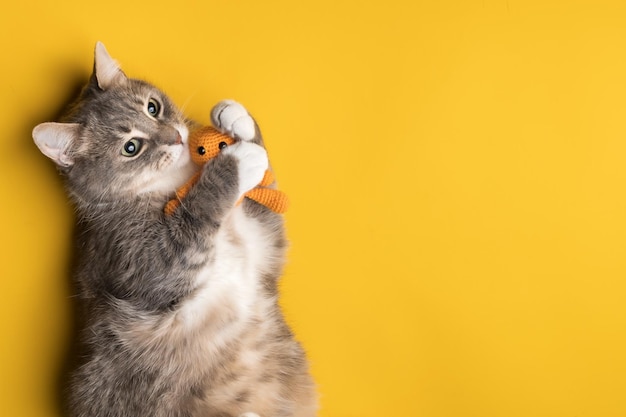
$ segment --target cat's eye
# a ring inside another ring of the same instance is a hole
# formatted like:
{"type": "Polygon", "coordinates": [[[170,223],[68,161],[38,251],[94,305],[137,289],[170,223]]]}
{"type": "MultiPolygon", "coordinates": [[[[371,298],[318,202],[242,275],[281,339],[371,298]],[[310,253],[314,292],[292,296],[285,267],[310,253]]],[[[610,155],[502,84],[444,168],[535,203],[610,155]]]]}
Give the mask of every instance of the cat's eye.
{"type": "Polygon", "coordinates": [[[122,150],[122,155],[128,157],[132,157],[138,154],[142,146],[142,142],[140,139],[134,138],[124,144],[122,150]]]}
{"type": "Polygon", "coordinates": [[[151,98],[148,102],[146,108],[149,115],[153,117],[157,117],[159,115],[161,108],[161,104],[155,99],[151,98]]]}

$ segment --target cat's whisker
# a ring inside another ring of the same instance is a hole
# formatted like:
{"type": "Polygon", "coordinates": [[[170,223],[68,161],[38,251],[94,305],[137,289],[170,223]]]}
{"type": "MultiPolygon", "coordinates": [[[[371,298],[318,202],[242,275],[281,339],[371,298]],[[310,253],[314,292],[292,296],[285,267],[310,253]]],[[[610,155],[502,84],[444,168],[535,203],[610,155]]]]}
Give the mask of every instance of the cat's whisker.
{"type": "Polygon", "coordinates": [[[187,109],[187,107],[193,98],[197,93],[198,92],[194,92],[188,97],[178,109],[179,113],[179,117],[185,117],[185,113],[187,109]]]}

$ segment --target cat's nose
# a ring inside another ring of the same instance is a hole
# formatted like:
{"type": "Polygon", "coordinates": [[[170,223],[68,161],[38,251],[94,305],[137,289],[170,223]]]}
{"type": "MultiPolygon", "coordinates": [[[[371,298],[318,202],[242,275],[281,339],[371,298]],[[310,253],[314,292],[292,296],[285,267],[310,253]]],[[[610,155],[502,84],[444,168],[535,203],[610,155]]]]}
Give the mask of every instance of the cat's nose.
{"type": "Polygon", "coordinates": [[[176,145],[181,144],[183,143],[182,136],[181,137],[180,133],[177,133],[176,137],[175,142],[176,145]]]}

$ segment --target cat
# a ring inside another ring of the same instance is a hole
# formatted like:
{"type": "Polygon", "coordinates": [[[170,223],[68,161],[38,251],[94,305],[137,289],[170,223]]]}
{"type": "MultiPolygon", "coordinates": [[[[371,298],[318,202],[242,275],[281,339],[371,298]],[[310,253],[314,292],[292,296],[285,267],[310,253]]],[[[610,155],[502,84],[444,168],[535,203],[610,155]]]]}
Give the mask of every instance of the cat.
{"type": "Polygon", "coordinates": [[[77,260],[75,282],[85,324],[81,336],[81,362],[70,379],[67,402],[70,416],[213,417],[249,416],[272,417],[307,417],[317,415],[316,391],[305,354],[286,323],[277,302],[277,284],[284,262],[286,242],[282,217],[248,198],[237,204],[241,196],[260,182],[269,163],[257,124],[241,104],[228,100],[218,103],[211,112],[212,125],[237,140],[203,167],[200,179],[171,216],[164,215],[164,206],[178,188],[199,169],[191,162],[187,146],[188,134],[197,124],[187,119],[166,95],[151,84],[127,76],[101,43],[96,43],[93,73],[85,87],[60,122],[47,122],[34,127],[33,138],[40,151],[57,164],[77,214],[77,260]]]}

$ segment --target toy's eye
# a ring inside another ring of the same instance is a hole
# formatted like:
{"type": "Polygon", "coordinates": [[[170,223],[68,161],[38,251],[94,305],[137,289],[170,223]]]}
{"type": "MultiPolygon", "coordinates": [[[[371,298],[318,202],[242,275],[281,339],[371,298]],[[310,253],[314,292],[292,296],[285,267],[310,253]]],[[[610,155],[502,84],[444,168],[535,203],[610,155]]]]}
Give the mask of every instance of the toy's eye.
{"type": "Polygon", "coordinates": [[[198,147],[197,151],[199,155],[204,155],[206,153],[206,149],[204,147],[200,146],[201,147],[198,147]]]}
{"type": "Polygon", "coordinates": [[[137,155],[140,150],[142,146],[142,142],[141,139],[135,138],[133,138],[127,142],[123,145],[122,154],[123,156],[130,157],[137,155]]]}
{"type": "Polygon", "coordinates": [[[156,117],[159,115],[161,108],[161,104],[155,99],[151,98],[148,102],[146,107],[148,114],[152,116],[152,117],[156,117]]]}
{"type": "Polygon", "coordinates": [[[223,142],[220,142],[218,146],[220,150],[221,150],[227,147],[228,145],[227,143],[222,141],[223,142]]]}

